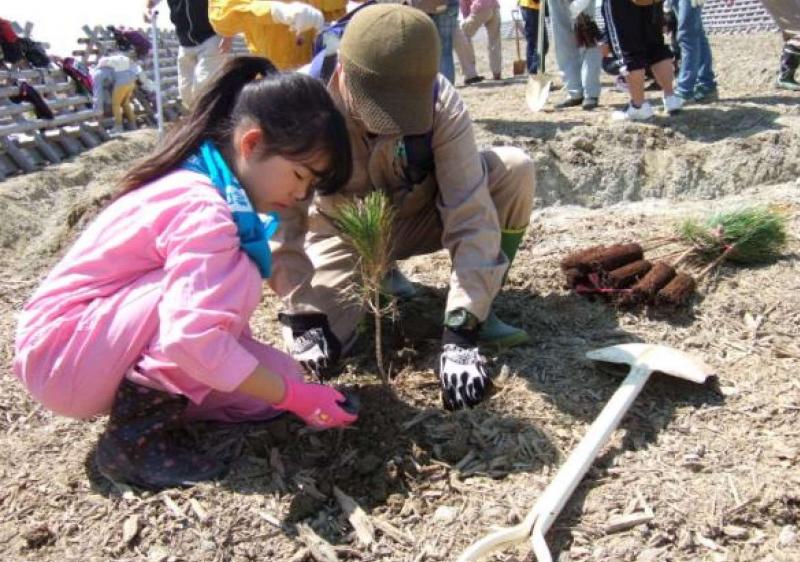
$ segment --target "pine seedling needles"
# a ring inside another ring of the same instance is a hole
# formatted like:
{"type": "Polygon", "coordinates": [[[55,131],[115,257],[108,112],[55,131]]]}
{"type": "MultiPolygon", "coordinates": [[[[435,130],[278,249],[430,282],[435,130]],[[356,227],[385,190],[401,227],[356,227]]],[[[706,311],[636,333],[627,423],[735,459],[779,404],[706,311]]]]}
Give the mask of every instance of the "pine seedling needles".
{"type": "Polygon", "coordinates": [[[351,246],[358,256],[358,264],[360,283],[358,287],[358,299],[373,313],[375,322],[375,353],[379,372],[384,383],[388,383],[388,376],[383,365],[382,324],[382,317],[393,308],[393,300],[386,307],[382,303],[382,283],[391,266],[391,239],[394,216],[394,212],[388,197],[381,192],[374,191],[361,200],[344,203],[338,207],[332,216],[334,223],[343,239],[351,246]]]}
{"type": "Polygon", "coordinates": [[[695,256],[712,263],[703,273],[726,260],[743,265],[765,263],[776,260],[781,254],[787,242],[787,217],[780,211],[763,206],[752,206],[717,213],[702,222],[696,219],[688,219],[679,224],[677,228],[678,235],[686,242],[692,245],[695,256]]]}

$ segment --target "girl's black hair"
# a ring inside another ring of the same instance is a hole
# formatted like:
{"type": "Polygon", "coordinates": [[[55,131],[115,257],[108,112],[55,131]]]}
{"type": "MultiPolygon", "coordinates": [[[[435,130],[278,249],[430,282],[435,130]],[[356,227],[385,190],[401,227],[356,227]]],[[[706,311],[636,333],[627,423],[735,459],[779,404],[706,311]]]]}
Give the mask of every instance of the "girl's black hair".
{"type": "Polygon", "coordinates": [[[345,119],[336,107],[322,82],[299,73],[280,73],[266,57],[240,56],[229,58],[205,86],[189,114],[168,132],[153,154],[135,164],[121,180],[121,193],[127,193],[176,169],[208,138],[220,148],[228,147],[236,125],[248,118],[261,127],[264,137],[264,157],[279,155],[289,159],[303,161],[318,153],[330,155],[330,164],[313,187],[318,193],[331,194],[339,190],[350,178],[352,171],[351,147],[345,119]]]}

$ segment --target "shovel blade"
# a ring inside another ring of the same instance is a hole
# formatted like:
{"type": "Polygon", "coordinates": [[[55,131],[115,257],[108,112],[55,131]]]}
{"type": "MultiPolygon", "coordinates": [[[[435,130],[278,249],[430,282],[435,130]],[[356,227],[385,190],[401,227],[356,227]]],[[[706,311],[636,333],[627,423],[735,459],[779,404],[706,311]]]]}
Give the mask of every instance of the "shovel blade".
{"type": "Polygon", "coordinates": [[[530,75],[527,85],[525,97],[527,105],[531,111],[536,112],[541,111],[546,104],[552,83],[552,78],[545,74],[530,75]]]}
{"type": "Polygon", "coordinates": [[[702,362],[676,349],[665,346],[640,343],[632,343],[607,347],[587,352],[586,357],[596,361],[626,364],[632,366],[645,366],[652,372],[659,372],[701,384],[705,383],[708,378],[713,375],[711,369],[702,362]]]}
{"type": "Polygon", "coordinates": [[[526,61],[521,59],[513,60],[512,70],[514,76],[520,76],[526,73],[526,61]]]}

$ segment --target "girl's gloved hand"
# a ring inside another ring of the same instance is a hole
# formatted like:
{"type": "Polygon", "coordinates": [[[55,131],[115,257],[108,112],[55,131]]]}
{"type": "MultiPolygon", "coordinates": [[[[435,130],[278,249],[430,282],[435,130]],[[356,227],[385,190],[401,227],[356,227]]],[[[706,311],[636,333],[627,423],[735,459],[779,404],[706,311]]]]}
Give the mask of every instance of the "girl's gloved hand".
{"type": "Polygon", "coordinates": [[[327,385],[312,383],[306,383],[300,380],[284,377],[286,393],[282,401],[275,405],[276,408],[292,412],[303,420],[306,424],[317,429],[325,429],[346,426],[356,421],[359,416],[347,412],[342,406],[348,401],[345,396],[335,389],[327,385]]]}

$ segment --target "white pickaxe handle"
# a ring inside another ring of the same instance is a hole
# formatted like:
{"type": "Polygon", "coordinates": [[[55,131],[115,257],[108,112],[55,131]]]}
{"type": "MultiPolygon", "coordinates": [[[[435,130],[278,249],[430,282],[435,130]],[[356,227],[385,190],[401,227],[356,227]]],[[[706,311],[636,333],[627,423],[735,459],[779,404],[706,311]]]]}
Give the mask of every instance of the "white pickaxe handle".
{"type": "Polygon", "coordinates": [[[644,362],[634,366],[618,389],[592,424],[582,440],[569,456],[522,523],[514,527],[500,530],[490,534],[474,543],[458,557],[458,562],[475,562],[497,550],[499,547],[530,539],[538,562],[552,562],[552,557],[543,538],[556,519],[598,454],[639,394],[650,376],[651,368],[644,362]]]}

